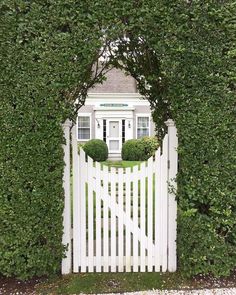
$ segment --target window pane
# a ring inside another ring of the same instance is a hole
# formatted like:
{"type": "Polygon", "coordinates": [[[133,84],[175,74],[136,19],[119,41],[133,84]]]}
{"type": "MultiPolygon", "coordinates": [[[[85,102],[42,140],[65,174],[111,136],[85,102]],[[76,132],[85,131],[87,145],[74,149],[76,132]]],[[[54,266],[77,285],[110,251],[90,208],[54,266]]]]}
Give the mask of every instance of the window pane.
{"type": "Polygon", "coordinates": [[[148,128],[149,126],[149,117],[138,117],[138,127],[148,128]]]}
{"type": "Polygon", "coordinates": [[[80,140],[86,139],[90,139],[90,128],[78,128],[78,139],[82,139],[80,140]]]}
{"type": "Polygon", "coordinates": [[[118,150],[119,148],[119,140],[110,140],[109,145],[109,149],[112,150],[118,150]]]}
{"type": "Polygon", "coordinates": [[[86,116],[88,117],[84,117],[80,116],[82,117],[78,117],[78,127],[86,127],[90,128],[90,117],[86,116]]]}
{"type": "Polygon", "coordinates": [[[145,136],[149,136],[149,129],[147,128],[138,128],[137,133],[137,138],[140,138],[145,136]]]}

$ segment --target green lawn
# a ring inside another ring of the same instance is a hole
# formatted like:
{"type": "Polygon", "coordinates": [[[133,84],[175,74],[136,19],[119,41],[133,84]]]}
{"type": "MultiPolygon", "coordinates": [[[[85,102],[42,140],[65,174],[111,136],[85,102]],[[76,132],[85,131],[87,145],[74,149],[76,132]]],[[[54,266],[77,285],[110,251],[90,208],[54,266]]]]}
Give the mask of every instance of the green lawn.
{"type": "Polygon", "coordinates": [[[132,167],[136,165],[139,165],[143,162],[139,161],[110,161],[108,160],[104,162],[101,162],[102,165],[105,165],[109,167],[124,168],[132,167]]]}
{"type": "Polygon", "coordinates": [[[83,293],[87,294],[92,293],[119,293],[135,291],[139,291],[157,289],[178,289],[182,288],[190,283],[187,279],[183,279],[179,273],[83,273],[77,274],[69,275],[50,280],[49,282],[39,286],[37,291],[41,294],[78,294],[83,293]]]}

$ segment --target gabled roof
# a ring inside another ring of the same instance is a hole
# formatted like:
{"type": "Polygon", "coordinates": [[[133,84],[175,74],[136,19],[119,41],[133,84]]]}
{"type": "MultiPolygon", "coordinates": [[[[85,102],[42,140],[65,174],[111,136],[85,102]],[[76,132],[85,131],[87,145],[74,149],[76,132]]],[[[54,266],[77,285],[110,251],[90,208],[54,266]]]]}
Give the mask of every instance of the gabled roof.
{"type": "Polygon", "coordinates": [[[106,73],[107,80],[102,83],[104,84],[99,84],[93,88],[88,92],[92,93],[137,93],[137,91],[136,82],[134,78],[125,74],[124,72],[119,69],[113,69],[106,73]]]}

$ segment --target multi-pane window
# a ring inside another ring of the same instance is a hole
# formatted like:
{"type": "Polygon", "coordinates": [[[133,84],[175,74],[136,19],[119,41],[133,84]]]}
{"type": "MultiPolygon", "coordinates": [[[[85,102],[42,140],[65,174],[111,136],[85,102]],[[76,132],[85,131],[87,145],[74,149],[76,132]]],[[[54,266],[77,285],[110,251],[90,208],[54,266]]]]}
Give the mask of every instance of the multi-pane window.
{"type": "Polygon", "coordinates": [[[90,117],[88,116],[79,116],[78,119],[78,139],[81,140],[89,140],[90,138],[90,117]]]}
{"type": "Polygon", "coordinates": [[[149,121],[149,117],[137,117],[137,138],[140,138],[145,136],[149,136],[149,130],[150,126],[149,121]]]}

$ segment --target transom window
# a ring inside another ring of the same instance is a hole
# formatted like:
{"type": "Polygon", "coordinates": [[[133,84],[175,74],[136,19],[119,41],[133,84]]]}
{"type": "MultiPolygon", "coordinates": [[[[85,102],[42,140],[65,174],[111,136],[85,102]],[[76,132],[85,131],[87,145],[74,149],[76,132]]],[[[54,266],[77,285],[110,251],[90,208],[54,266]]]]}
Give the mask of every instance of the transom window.
{"type": "Polygon", "coordinates": [[[91,135],[90,128],[91,127],[90,120],[90,116],[79,116],[78,119],[78,139],[81,140],[89,140],[91,135]]]}
{"type": "Polygon", "coordinates": [[[140,117],[137,117],[137,138],[140,138],[145,136],[149,136],[150,132],[149,133],[150,129],[149,117],[145,117],[144,116],[140,117]]]}

